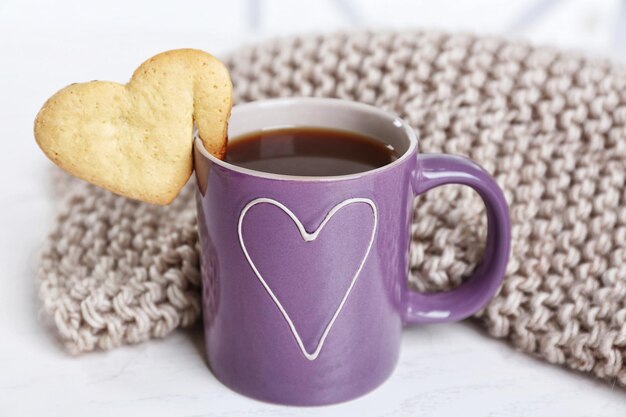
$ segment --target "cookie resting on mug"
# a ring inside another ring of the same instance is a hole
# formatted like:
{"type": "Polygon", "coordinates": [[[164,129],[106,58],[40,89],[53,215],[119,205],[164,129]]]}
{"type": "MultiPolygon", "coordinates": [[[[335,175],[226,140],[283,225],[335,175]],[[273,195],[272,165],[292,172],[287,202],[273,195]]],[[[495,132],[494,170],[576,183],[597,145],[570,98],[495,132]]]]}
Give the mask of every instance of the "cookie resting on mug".
{"type": "Polygon", "coordinates": [[[219,158],[225,153],[227,124],[232,105],[232,85],[227,68],[212,55],[196,49],[179,49],[161,53],[149,59],[138,67],[127,84],[102,81],[72,84],[59,91],[47,100],[36,117],[34,131],[36,140],[43,151],[55,164],[75,176],[120,195],[154,204],[170,204],[188,180],[193,170],[192,156],[194,123],[207,151],[219,158]]]}

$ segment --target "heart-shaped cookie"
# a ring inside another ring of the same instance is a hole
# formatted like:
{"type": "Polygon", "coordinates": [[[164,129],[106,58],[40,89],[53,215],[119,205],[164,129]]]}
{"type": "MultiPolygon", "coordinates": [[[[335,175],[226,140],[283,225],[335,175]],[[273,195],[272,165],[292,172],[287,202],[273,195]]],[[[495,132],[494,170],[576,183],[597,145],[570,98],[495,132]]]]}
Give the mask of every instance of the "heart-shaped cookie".
{"type": "Polygon", "coordinates": [[[35,121],[35,138],[40,147],[51,160],[71,174],[121,195],[155,204],[169,204],[191,176],[193,165],[192,155],[194,122],[207,151],[220,158],[225,153],[227,124],[232,104],[232,87],[228,71],[222,63],[206,52],[192,49],[181,49],[164,52],[149,59],[140,66],[126,85],[111,82],[97,81],[71,85],[59,91],[44,104],[35,121]]]}

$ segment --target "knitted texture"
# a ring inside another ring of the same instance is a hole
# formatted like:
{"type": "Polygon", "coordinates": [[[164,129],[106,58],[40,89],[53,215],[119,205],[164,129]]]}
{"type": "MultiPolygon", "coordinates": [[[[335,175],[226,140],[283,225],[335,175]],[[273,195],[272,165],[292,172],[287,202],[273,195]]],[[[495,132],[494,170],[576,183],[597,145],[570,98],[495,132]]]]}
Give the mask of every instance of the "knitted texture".
{"type": "MultiPolygon", "coordinates": [[[[560,364],[626,385],[626,232],[626,71],[609,63],[491,38],[418,32],[363,33],[284,39],[238,50],[227,62],[232,72],[236,103],[278,96],[325,96],[360,101],[393,111],[405,118],[419,133],[421,152],[443,152],[468,156],[483,165],[498,180],[511,207],[513,244],[506,279],[498,295],[477,316],[492,336],[509,339],[519,349],[560,364]]],[[[71,352],[76,353],[164,336],[176,328],[192,324],[200,315],[200,279],[193,183],[188,185],[171,207],[156,207],[131,201],[64,176],[59,219],[45,246],[39,272],[41,300],[71,352]]],[[[486,232],[486,218],[481,200],[468,187],[448,186],[431,191],[416,200],[409,280],[417,290],[428,291],[453,288],[469,275],[480,259],[486,232]]]]}

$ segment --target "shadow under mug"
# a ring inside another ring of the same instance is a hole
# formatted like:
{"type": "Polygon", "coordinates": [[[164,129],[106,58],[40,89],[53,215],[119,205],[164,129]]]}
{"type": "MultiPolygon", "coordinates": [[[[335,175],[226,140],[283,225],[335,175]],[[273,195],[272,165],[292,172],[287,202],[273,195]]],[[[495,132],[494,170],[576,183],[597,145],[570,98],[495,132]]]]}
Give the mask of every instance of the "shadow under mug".
{"type": "Polygon", "coordinates": [[[476,164],[464,158],[440,154],[419,155],[416,134],[397,116],[368,105],[334,99],[308,98],[287,98],[254,102],[234,107],[228,132],[231,141],[251,132],[289,127],[313,127],[356,132],[392,146],[400,155],[396,161],[379,168],[351,175],[327,177],[299,177],[253,171],[219,160],[207,153],[196,137],[194,149],[202,273],[205,344],[209,365],[216,377],[235,391],[265,401],[295,405],[321,405],[349,400],[376,388],[392,373],[398,358],[402,327],[407,324],[448,322],[464,319],[483,307],[501,285],[510,251],[510,220],[504,196],[492,177],[476,164]],[[448,292],[418,293],[408,288],[410,230],[414,197],[443,184],[465,184],[477,190],[487,207],[488,233],[483,262],[461,286],[448,292]]]}

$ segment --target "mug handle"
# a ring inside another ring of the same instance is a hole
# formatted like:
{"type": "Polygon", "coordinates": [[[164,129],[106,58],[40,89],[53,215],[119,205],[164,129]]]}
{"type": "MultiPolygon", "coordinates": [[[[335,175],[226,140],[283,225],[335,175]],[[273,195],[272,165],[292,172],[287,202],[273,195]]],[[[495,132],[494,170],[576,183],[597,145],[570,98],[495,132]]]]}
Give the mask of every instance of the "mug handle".
{"type": "Polygon", "coordinates": [[[503,280],[510,252],[511,240],[511,227],[508,206],[501,190],[493,178],[481,167],[472,161],[461,157],[443,154],[424,154],[418,156],[417,170],[413,180],[413,188],[417,196],[439,186],[447,184],[460,184],[470,186],[480,194],[486,207],[488,222],[487,240],[482,262],[468,279],[457,288],[450,291],[427,293],[422,293],[411,290],[406,282],[403,293],[404,323],[437,323],[461,320],[473,314],[486,305],[496,292],[503,280]]]}

